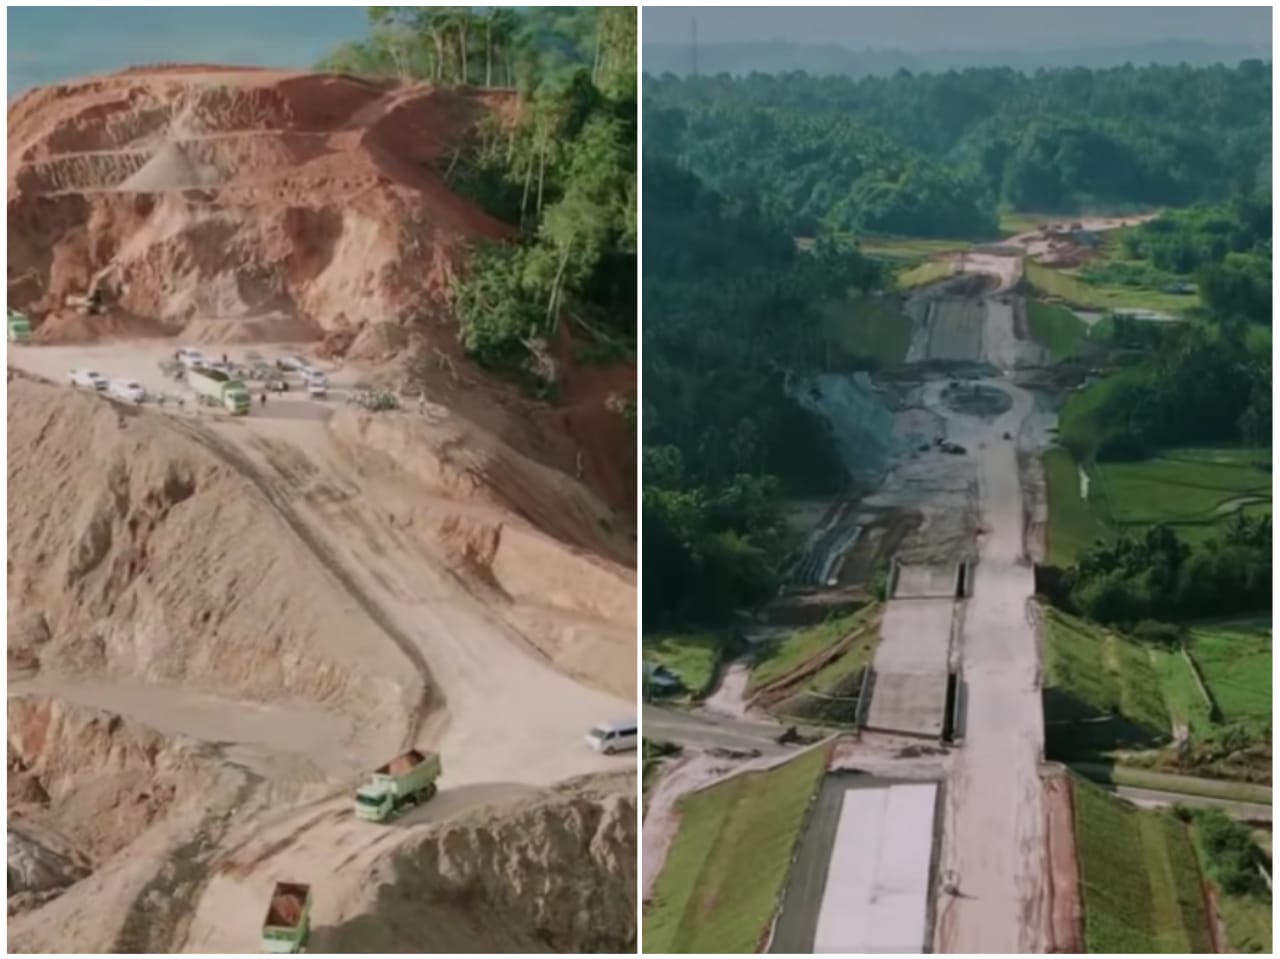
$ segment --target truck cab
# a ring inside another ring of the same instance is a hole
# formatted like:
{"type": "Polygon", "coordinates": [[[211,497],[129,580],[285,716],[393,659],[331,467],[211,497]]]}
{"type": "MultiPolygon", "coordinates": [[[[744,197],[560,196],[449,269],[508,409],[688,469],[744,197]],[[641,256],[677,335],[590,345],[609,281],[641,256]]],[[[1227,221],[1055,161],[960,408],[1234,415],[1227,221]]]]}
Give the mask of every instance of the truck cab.
{"type": "Polygon", "coordinates": [[[31,325],[29,320],[25,315],[11,310],[8,314],[8,341],[21,344],[29,343],[31,335],[31,325]]]}

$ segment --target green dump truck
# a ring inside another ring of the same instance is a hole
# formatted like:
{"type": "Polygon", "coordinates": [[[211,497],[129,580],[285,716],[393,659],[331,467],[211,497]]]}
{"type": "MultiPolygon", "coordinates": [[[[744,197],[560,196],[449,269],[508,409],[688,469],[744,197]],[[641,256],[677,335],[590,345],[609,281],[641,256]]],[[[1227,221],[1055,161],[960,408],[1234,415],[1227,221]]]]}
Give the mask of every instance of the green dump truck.
{"type": "Polygon", "coordinates": [[[248,413],[251,405],[251,396],[243,383],[222,371],[203,366],[194,366],[186,372],[186,382],[194,390],[201,401],[214,405],[222,406],[234,415],[243,415],[248,413]]]}
{"type": "Polygon", "coordinates": [[[308,884],[276,882],[262,930],[262,951],[266,953],[297,953],[302,951],[308,937],[311,903],[310,888],[308,884]]]}
{"type": "Polygon", "coordinates": [[[30,321],[25,315],[13,310],[8,310],[8,341],[15,343],[29,343],[32,331],[30,321]]]}
{"type": "Polygon", "coordinates": [[[439,754],[410,750],[374,771],[368,782],[357,790],[354,813],[360,818],[376,822],[385,822],[407,809],[433,797],[437,790],[436,781],[442,772],[439,754]]]}

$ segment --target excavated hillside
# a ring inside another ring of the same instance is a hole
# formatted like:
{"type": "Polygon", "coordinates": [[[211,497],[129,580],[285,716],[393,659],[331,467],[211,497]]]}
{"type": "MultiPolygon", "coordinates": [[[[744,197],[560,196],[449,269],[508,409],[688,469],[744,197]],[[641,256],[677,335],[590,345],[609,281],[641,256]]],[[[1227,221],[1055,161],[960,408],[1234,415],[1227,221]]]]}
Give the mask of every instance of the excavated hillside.
{"type": "Polygon", "coordinates": [[[333,738],[332,769],[356,769],[374,728],[383,730],[371,741],[388,750],[413,735],[431,700],[427,667],[381,639],[381,630],[355,602],[333,589],[331,574],[279,516],[266,509],[250,481],[176,429],[170,420],[24,378],[14,378],[8,388],[8,663],[35,688],[74,688],[84,701],[111,708],[111,697],[136,695],[164,710],[163,696],[189,691],[235,703],[261,704],[264,719],[275,707],[281,745],[319,735],[333,738]],[[298,708],[288,715],[277,708],[286,703],[298,708]]]}
{"type": "Polygon", "coordinates": [[[293,74],[251,69],[156,67],[32,90],[9,107],[8,260],[9,306],[32,314],[41,339],[92,338],[96,332],[177,332],[200,318],[256,321],[252,329],[283,339],[440,317],[454,272],[476,239],[502,237],[510,231],[449,189],[441,172],[472,126],[489,111],[515,108],[507,93],[383,85],[343,75],[293,74]],[[64,309],[67,297],[98,291],[109,306],[110,323],[91,325],[64,309]]]}
{"type": "Polygon", "coordinates": [[[312,951],[628,951],[635,948],[635,755],[600,755],[582,741],[594,723],[635,715],[634,436],[623,415],[635,370],[574,365],[572,342],[559,343],[560,403],[535,401],[466,360],[447,307],[450,286],[478,242],[512,233],[449,189],[446,170],[478,121],[517,109],[510,93],[394,86],[342,76],[200,66],[141,68],[34,91],[9,106],[9,304],[33,319],[33,344],[10,343],[8,404],[9,946],[14,952],[256,952],[272,884],[283,878],[312,885],[312,951]],[[162,372],[179,336],[211,353],[309,353],[329,374],[327,398],[295,386],[235,418],[196,403],[189,384],[162,372]],[[440,754],[439,792],[386,826],[355,816],[352,794],[369,773],[408,748],[440,754]],[[137,406],[63,385],[71,368],[142,383],[149,395],[137,406]],[[361,405],[370,388],[396,393],[399,409],[369,412],[361,405]]]}

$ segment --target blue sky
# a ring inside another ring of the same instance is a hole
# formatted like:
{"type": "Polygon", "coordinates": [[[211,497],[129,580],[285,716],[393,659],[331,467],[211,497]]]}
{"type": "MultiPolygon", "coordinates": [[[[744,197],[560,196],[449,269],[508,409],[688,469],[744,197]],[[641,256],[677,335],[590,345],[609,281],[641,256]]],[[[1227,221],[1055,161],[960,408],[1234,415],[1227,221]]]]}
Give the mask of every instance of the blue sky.
{"type": "Polygon", "coordinates": [[[11,8],[7,8],[8,42],[8,99],[31,87],[140,64],[160,62],[203,62],[305,69],[340,43],[367,36],[367,7],[77,7],[11,8]]]}

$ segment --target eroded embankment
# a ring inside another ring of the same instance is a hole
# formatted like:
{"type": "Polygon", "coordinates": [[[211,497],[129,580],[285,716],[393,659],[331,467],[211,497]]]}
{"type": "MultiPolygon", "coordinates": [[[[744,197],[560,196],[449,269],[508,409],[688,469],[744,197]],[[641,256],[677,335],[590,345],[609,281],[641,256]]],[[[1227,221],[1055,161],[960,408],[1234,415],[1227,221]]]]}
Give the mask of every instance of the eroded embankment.
{"type": "Polygon", "coordinates": [[[369,869],[360,896],[345,904],[336,923],[315,928],[310,947],[318,952],[413,952],[428,948],[438,952],[497,952],[621,953],[634,951],[637,940],[635,902],[637,843],[634,774],[615,774],[572,781],[539,798],[508,807],[496,807],[411,833],[369,869]]]}
{"type": "Polygon", "coordinates": [[[11,697],[8,704],[9,894],[9,947],[13,952],[60,951],[89,952],[166,950],[173,922],[180,917],[182,901],[195,889],[219,824],[247,795],[255,777],[222,761],[213,748],[182,737],[170,737],[109,712],[70,705],[47,696],[11,697]]]}

